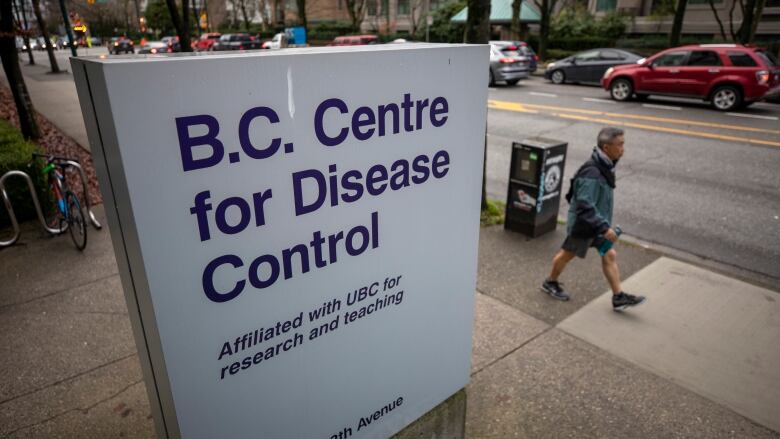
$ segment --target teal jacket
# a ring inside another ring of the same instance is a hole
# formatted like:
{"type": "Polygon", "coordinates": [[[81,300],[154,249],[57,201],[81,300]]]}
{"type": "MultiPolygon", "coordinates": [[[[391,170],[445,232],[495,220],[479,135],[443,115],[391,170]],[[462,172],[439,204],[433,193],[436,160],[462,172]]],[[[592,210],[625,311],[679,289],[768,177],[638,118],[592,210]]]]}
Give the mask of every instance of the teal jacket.
{"type": "Polygon", "coordinates": [[[571,182],[571,187],[567,198],[570,203],[567,222],[567,234],[579,238],[593,238],[604,233],[611,227],[613,210],[613,193],[615,186],[614,164],[604,160],[594,147],[591,158],[578,170],[571,182]]]}

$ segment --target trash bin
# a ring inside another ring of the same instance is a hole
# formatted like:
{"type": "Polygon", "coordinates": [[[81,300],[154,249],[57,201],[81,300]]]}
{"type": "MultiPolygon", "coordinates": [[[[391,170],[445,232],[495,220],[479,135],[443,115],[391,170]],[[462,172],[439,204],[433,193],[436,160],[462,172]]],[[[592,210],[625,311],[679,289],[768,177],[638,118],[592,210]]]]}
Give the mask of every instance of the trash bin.
{"type": "Polygon", "coordinates": [[[524,234],[531,237],[536,237],[556,229],[566,154],[567,143],[546,138],[536,137],[513,143],[511,158],[508,190],[505,214],[505,229],[524,234]]]}

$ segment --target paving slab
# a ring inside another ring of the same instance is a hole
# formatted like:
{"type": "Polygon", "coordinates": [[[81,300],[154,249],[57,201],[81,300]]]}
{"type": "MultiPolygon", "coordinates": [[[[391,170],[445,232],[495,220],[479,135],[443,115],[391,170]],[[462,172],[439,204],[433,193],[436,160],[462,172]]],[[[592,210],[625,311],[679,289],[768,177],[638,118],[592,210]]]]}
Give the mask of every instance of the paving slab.
{"type": "Polygon", "coordinates": [[[21,305],[5,307],[0,310],[0,402],[37,390],[132,354],[136,351],[118,275],[21,305]]]}
{"type": "Polygon", "coordinates": [[[477,293],[476,298],[471,371],[472,375],[508,354],[550,328],[550,326],[497,300],[483,294],[477,293]]]}
{"type": "MultiPolygon", "coordinates": [[[[37,221],[30,221],[21,225],[22,235],[15,245],[0,249],[0,309],[6,306],[25,302],[119,274],[102,205],[92,208],[100,223],[104,225],[100,231],[88,226],[88,245],[82,253],[77,250],[68,234],[53,237],[43,232],[37,221]]],[[[7,237],[11,236],[11,228],[0,231],[0,236],[7,237]]]]}
{"type": "Polygon", "coordinates": [[[635,366],[557,329],[552,329],[475,375],[468,387],[468,408],[466,426],[466,438],[527,438],[531,439],[590,438],[779,438],[778,434],[740,415],[685,388],[635,366]]]}
{"type": "Polygon", "coordinates": [[[154,427],[139,363],[136,355],[132,355],[47,387],[18,397],[0,404],[0,437],[54,437],[93,438],[120,437],[149,438],[154,438],[154,427]]]}
{"type": "MultiPolygon", "coordinates": [[[[584,260],[577,258],[569,264],[560,279],[572,297],[568,302],[556,301],[540,291],[540,285],[549,274],[552,260],[565,238],[565,227],[560,226],[553,232],[531,240],[520,234],[504,230],[503,225],[481,228],[479,250],[478,290],[534,317],[549,324],[556,324],[575,312],[600,295],[608,286],[602,274],[601,261],[596,251],[592,249],[584,260]]],[[[657,252],[633,245],[618,242],[616,246],[621,274],[626,278],[659,257],[657,252]]]]}
{"type": "Polygon", "coordinates": [[[615,313],[609,310],[610,293],[606,293],[561,323],[559,328],[577,337],[713,400],[775,431],[780,433],[780,294],[681,262],[667,258],[660,258],[624,282],[626,290],[649,296],[647,303],[629,312],[615,313]]]}

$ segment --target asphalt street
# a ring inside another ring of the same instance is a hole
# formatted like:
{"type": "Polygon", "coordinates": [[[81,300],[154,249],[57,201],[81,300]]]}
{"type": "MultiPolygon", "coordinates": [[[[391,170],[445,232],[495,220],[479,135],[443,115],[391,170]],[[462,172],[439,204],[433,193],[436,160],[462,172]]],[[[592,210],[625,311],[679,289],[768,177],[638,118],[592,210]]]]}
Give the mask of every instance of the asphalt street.
{"type": "MultiPolygon", "coordinates": [[[[489,198],[505,201],[512,142],[536,135],[569,142],[563,189],[568,190],[568,180],[593,149],[598,130],[604,125],[615,125],[626,129],[626,153],[618,168],[615,220],[629,236],[744,270],[747,277],[757,274],[772,285],[780,285],[780,172],[780,105],[761,102],[740,111],[725,113],[715,111],[702,101],[652,97],[646,102],[616,102],[600,87],[567,84],[555,85],[536,75],[512,87],[500,84],[489,89],[487,187],[489,198]]],[[[95,55],[108,53],[104,46],[79,50],[79,55],[95,55]]],[[[69,51],[56,51],[60,66],[69,69],[69,51]]],[[[35,52],[36,63],[48,66],[46,52],[35,52]]],[[[568,205],[562,200],[560,216],[564,217],[568,205]]],[[[22,53],[19,58],[26,64],[27,56],[22,53]]]]}
{"type": "MultiPolygon", "coordinates": [[[[780,280],[780,175],[777,171],[780,159],[780,105],[760,103],[734,113],[719,113],[701,101],[652,98],[646,102],[619,103],[611,101],[607,92],[598,87],[566,84],[554,85],[539,77],[533,77],[514,87],[499,85],[489,90],[487,188],[489,197],[505,201],[512,142],[536,135],[569,142],[563,190],[568,190],[568,180],[592,151],[600,126],[615,125],[626,129],[626,151],[617,171],[615,221],[630,236],[766,276],[774,283],[780,280]]],[[[562,200],[560,216],[564,217],[568,205],[562,200]]]]}

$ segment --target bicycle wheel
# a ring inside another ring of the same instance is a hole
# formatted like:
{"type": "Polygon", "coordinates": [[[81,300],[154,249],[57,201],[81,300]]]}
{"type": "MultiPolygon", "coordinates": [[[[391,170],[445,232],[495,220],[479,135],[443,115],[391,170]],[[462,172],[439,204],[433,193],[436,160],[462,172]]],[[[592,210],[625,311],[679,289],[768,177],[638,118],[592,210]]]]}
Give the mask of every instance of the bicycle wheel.
{"type": "Polygon", "coordinates": [[[83,210],[75,194],[71,191],[67,191],[65,197],[68,208],[68,217],[66,218],[70,235],[77,249],[81,251],[86,247],[87,239],[87,225],[83,210]]]}

